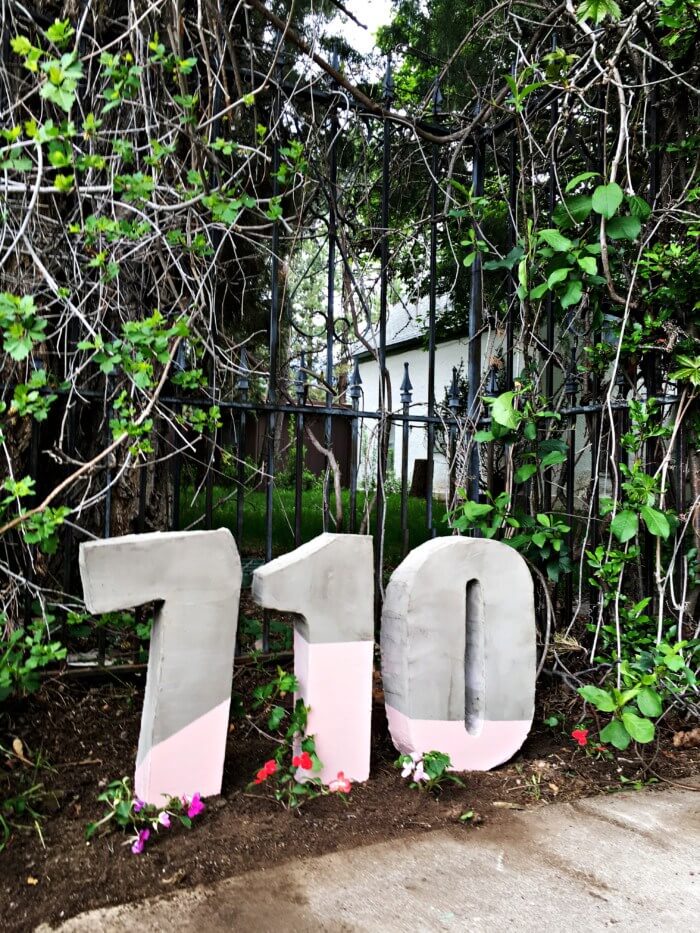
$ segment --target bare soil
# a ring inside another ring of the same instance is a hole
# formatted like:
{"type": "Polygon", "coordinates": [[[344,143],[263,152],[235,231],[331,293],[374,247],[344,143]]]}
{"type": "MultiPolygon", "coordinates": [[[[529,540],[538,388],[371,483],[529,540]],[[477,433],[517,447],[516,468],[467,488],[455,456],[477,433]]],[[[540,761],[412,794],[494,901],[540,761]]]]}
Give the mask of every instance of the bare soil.
{"type": "MultiPolygon", "coordinates": [[[[596,793],[646,785],[655,775],[674,783],[699,770],[699,748],[674,749],[671,740],[675,723],[670,723],[656,746],[644,748],[645,762],[631,750],[612,759],[589,754],[570,739],[571,719],[565,728],[544,726],[542,721],[556,709],[565,719],[572,695],[554,683],[539,698],[534,729],[518,756],[493,772],[464,774],[464,788],[448,784],[437,797],[410,788],[393,765],[397,755],[388,737],[380,688],[375,697],[371,780],[353,788],[346,805],[337,795],[316,799],[295,812],[284,811],[261,787],[250,791],[247,785],[272,750],[271,742],[259,734],[245,717],[231,719],[222,796],[207,800],[207,809],[190,831],[180,829],[161,833],[142,856],[133,856],[119,831],[86,842],[85,825],[105,812],[95,798],[108,781],[133,773],[143,690],[143,675],[128,678],[92,681],[55,677],[37,695],[0,713],[0,745],[10,748],[14,738],[21,738],[28,760],[45,762],[36,774],[46,791],[38,806],[44,814],[40,833],[32,827],[14,833],[0,858],[0,926],[4,932],[31,930],[42,921],[57,923],[84,910],[127,902],[228,877],[285,860],[368,844],[450,825],[478,834],[480,826],[506,820],[512,808],[535,808],[596,793]],[[472,809],[475,817],[462,825],[459,816],[472,809]]],[[[238,664],[234,687],[246,697],[264,675],[259,669],[238,664]]],[[[32,767],[14,760],[13,773],[23,768],[28,778],[32,767]]],[[[0,767],[0,778],[7,778],[8,763],[0,767]]]]}

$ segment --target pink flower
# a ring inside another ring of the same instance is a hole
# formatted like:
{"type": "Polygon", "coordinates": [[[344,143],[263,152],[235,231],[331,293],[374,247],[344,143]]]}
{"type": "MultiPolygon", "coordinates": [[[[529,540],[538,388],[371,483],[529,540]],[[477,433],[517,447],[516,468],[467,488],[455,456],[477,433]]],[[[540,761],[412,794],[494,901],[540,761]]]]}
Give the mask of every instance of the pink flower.
{"type": "Polygon", "coordinates": [[[332,780],[328,785],[329,792],[349,793],[351,789],[351,781],[345,778],[343,771],[339,771],[336,779],[332,780]]]}
{"type": "Polygon", "coordinates": [[[166,811],[164,811],[159,814],[158,819],[158,823],[162,826],[166,828],[170,828],[171,824],[170,814],[166,811]]]}
{"type": "Polygon", "coordinates": [[[136,813],[140,812],[145,806],[145,802],[136,796],[134,799],[134,804],[133,808],[136,813]]]}
{"type": "Polygon", "coordinates": [[[142,853],[146,842],[150,835],[150,831],[146,829],[138,831],[138,835],[131,847],[132,853],[137,854],[142,853]]]}
{"type": "Polygon", "coordinates": [[[194,795],[188,803],[187,816],[191,819],[195,817],[204,811],[205,807],[204,803],[202,801],[199,793],[195,793],[194,795]]]}

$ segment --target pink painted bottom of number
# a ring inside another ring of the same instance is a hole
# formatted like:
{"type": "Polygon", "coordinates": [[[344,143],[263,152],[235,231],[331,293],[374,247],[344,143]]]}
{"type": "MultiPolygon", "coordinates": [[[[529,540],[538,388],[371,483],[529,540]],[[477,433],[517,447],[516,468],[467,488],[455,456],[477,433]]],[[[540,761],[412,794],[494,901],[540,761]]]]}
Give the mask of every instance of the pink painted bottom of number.
{"type": "Polygon", "coordinates": [[[316,752],[323,766],[321,772],[312,774],[326,784],[335,779],[341,770],[350,781],[363,782],[369,778],[373,656],[374,644],[371,640],[342,643],[309,643],[295,630],[294,642],[295,672],[300,688],[298,694],[310,708],[306,733],[315,736],[316,752]]]}
{"type": "Polygon", "coordinates": [[[191,796],[198,792],[203,796],[219,795],[221,789],[230,704],[229,698],[151,749],[137,767],[135,777],[135,792],[144,802],[162,806],[169,796],[191,796]]]}
{"type": "Polygon", "coordinates": [[[437,751],[449,754],[453,771],[489,770],[506,761],[518,751],[528,734],[532,720],[516,721],[483,721],[477,734],[470,734],[462,721],[412,720],[404,714],[387,705],[386,710],[392,742],[402,754],[420,753],[437,751]]]}

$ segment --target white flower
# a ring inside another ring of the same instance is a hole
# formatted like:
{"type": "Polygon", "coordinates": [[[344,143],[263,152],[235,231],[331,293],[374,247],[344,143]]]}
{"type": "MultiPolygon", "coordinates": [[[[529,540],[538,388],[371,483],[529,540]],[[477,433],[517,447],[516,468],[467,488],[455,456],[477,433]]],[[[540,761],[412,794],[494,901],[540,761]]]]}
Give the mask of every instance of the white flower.
{"type": "Polygon", "coordinates": [[[424,770],[422,761],[420,761],[416,764],[413,776],[414,780],[418,782],[423,781],[428,781],[429,777],[424,770]]]}

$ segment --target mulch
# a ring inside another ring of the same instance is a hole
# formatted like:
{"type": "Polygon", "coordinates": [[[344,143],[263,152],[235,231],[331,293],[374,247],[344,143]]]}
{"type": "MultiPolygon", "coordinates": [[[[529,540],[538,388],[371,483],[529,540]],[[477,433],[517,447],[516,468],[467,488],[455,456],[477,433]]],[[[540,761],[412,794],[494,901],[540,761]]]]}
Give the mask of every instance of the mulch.
{"type": "MultiPolygon", "coordinates": [[[[42,922],[57,923],[84,910],[132,901],[217,880],[286,860],[355,847],[448,826],[462,826],[464,833],[478,833],[482,824],[507,820],[511,809],[536,808],[601,792],[645,786],[654,773],[674,782],[700,770],[700,749],[675,749],[670,740],[676,723],[668,723],[656,747],[644,749],[648,770],[632,749],[609,760],[587,755],[561,727],[550,728],[542,723],[555,709],[565,716],[573,698],[556,682],[547,682],[539,697],[534,729],[519,754],[509,763],[488,773],[464,774],[464,787],[447,784],[438,797],[411,789],[393,765],[397,755],[388,737],[380,691],[375,696],[371,780],[354,787],[346,803],[336,795],[315,799],[296,812],[285,811],[263,789],[248,790],[248,784],[273,747],[244,717],[231,719],[222,796],[207,800],[207,809],[190,831],[182,829],[161,833],[142,856],[133,856],[119,831],[86,842],[85,825],[105,812],[95,798],[108,781],[133,773],[143,691],[143,675],[95,681],[56,677],[46,682],[39,693],[0,712],[0,745],[7,748],[19,737],[28,760],[44,762],[37,776],[47,790],[39,805],[44,814],[40,834],[32,827],[14,833],[0,858],[0,924],[3,931],[29,931],[42,922]],[[472,809],[475,817],[463,824],[458,817],[472,809]]],[[[265,675],[259,668],[241,664],[236,669],[234,688],[246,696],[265,675]]],[[[7,763],[0,766],[0,796],[8,779],[7,763]]],[[[13,774],[24,768],[29,779],[30,766],[13,761],[13,774]]]]}

